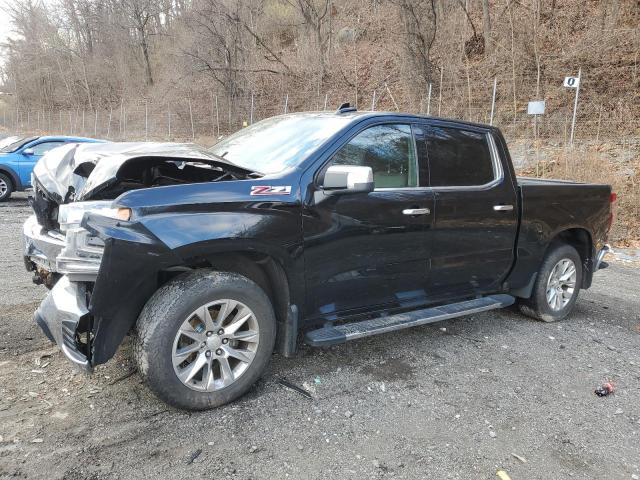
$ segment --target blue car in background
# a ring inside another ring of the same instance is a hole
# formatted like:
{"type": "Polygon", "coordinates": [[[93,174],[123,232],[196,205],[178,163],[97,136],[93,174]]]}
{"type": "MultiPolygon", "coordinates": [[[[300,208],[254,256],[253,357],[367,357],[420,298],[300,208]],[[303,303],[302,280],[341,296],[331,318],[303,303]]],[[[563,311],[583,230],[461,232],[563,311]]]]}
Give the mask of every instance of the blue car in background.
{"type": "Polygon", "coordinates": [[[13,191],[22,191],[31,186],[31,173],[38,160],[48,151],[63,144],[68,143],[103,142],[102,140],[81,137],[61,136],[37,136],[23,137],[10,137],[0,140],[0,202],[8,199],[13,191]]]}

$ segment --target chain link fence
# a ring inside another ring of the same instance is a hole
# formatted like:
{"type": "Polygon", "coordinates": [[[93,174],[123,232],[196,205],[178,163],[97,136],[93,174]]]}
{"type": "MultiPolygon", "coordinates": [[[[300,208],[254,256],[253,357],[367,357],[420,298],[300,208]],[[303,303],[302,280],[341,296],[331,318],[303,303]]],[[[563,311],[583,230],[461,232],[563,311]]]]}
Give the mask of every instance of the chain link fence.
{"type": "MultiPolygon", "coordinates": [[[[562,79],[538,84],[536,76],[520,77],[516,80],[498,77],[486,79],[482,81],[456,78],[448,79],[443,75],[441,83],[431,85],[418,102],[407,99],[408,95],[401,91],[394,92],[394,85],[384,85],[375,90],[346,93],[342,91],[284,93],[281,98],[255,93],[231,99],[225,96],[207,93],[172,101],[159,102],[146,99],[130,99],[110,108],[87,109],[26,108],[0,104],[0,124],[6,132],[25,133],[82,135],[112,140],[200,141],[210,144],[218,137],[230,134],[247,125],[268,117],[289,112],[315,110],[333,110],[344,101],[355,100],[359,110],[383,110],[419,113],[495,125],[501,129],[510,142],[529,142],[538,145],[563,146],[569,144],[576,89],[562,88],[562,79]],[[546,99],[545,115],[527,115],[527,102],[546,99]]],[[[575,142],[640,143],[640,107],[634,94],[630,96],[631,102],[600,102],[588,80],[583,81],[576,113],[575,142]]],[[[636,81],[622,82],[619,88],[632,92],[636,81]]]]}

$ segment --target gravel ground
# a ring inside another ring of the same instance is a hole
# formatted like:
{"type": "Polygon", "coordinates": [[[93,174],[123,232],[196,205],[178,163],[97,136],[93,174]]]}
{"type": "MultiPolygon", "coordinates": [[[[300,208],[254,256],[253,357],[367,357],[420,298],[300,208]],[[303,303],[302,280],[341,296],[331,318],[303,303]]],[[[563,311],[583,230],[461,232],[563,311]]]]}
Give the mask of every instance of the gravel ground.
{"type": "Polygon", "coordinates": [[[308,479],[393,477],[400,478],[494,478],[500,468],[514,479],[609,478],[638,478],[640,474],[640,297],[640,273],[636,265],[619,262],[599,273],[591,290],[582,293],[572,317],[556,325],[536,322],[506,310],[465,317],[322,350],[303,347],[295,360],[275,356],[264,378],[242,399],[217,410],[190,414],[170,409],[149,393],[133,370],[127,342],[114,359],[90,376],[73,373],[69,364],[32,323],[32,313],[47,290],[32,284],[22,265],[21,224],[29,211],[24,195],[16,195],[9,203],[0,204],[0,242],[2,246],[0,302],[0,477],[57,479],[166,478],[308,479]],[[616,393],[604,398],[595,397],[593,390],[607,380],[616,383],[616,393]],[[277,383],[282,378],[311,392],[310,399],[277,383]]]}

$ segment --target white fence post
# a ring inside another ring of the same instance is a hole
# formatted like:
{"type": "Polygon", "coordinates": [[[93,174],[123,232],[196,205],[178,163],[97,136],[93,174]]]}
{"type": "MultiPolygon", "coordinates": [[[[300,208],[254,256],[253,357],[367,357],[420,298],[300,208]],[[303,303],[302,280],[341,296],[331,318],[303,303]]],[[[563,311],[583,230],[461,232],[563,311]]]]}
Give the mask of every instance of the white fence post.
{"type": "Polygon", "coordinates": [[[171,110],[170,105],[169,103],[167,107],[168,109],[167,113],[168,115],[168,141],[171,141],[171,110]]]}
{"type": "Polygon", "coordinates": [[[439,89],[439,97],[438,112],[438,116],[442,115],[441,114],[442,94],[443,78],[444,70],[444,66],[443,64],[441,71],[441,75],[439,89]]]}
{"type": "Polygon", "coordinates": [[[494,112],[495,108],[496,93],[497,85],[497,77],[494,77],[493,93],[492,97],[492,101],[490,119],[490,125],[493,125],[494,112]]]}
{"type": "Polygon", "coordinates": [[[573,147],[574,135],[576,119],[577,109],[578,104],[579,92],[581,84],[581,67],[578,74],[578,84],[576,88],[576,92],[575,96],[574,107],[572,122],[571,126],[570,143],[571,147],[573,147]]]}
{"type": "Polygon", "coordinates": [[[195,139],[195,134],[194,123],[193,118],[191,100],[189,96],[188,101],[189,111],[191,127],[192,139],[193,142],[195,139]]]}
{"type": "Polygon", "coordinates": [[[145,101],[145,141],[148,141],[148,102],[146,98],[145,101]]]}
{"type": "Polygon", "coordinates": [[[251,98],[251,103],[250,116],[250,120],[249,124],[251,125],[253,124],[254,106],[254,95],[252,91],[251,98]]]}
{"type": "Polygon", "coordinates": [[[220,127],[219,114],[218,95],[216,95],[215,98],[216,118],[217,138],[221,137],[220,136],[220,127]]]}
{"type": "Polygon", "coordinates": [[[430,115],[431,93],[432,95],[432,84],[430,81],[428,91],[427,111],[427,115],[430,115]]]}

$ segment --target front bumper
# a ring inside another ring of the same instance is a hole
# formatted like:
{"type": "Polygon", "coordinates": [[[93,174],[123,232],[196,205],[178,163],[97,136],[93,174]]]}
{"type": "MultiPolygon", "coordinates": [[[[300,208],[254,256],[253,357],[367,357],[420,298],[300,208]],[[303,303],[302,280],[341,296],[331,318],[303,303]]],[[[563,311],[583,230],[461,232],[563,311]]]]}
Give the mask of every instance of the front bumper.
{"type": "Polygon", "coordinates": [[[34,319],[49,339],[55,342],[70,361],[84,371],[91,371],[92,367],[88,359],[89,351],[89,337],[87,334],[87,344],[81,344],[78,332],[84,330],[89,331],[88,323],[90,319],[87,303],[86,285],[81,282],[74,282],[64,275],[55,285],[41,304],[35,314],[34,319]]]}
{"type": "Polygon", "coordinates": [[[25,243],[25,248],[24,255],[26,260],[33,262],[34,265],[50,272],[57,272],[56,264],[56,260],[65,246],[65,236],[51,231],[47,231],[39,224],[35,215],[31,215],[25,222],[23,226],[23,231],[25,243]]]}
{"type": "Polygon", "coordinates": [[[46,230],[38,222],[36,216],[30,216],[25,223],[23,229],[25,244],[25,263],[28,270],[38,270],[53,274],[68,275],[71,281],[77,281],[94,282],[98,273],[104,249],[104,244],[86,230],[80,227],[69,228],[65,234],[52,230],[46,230]]]}

